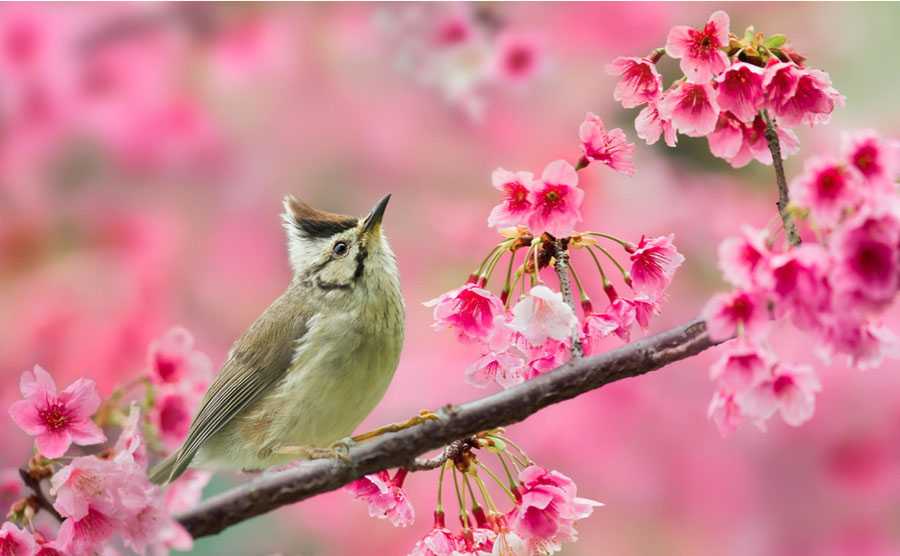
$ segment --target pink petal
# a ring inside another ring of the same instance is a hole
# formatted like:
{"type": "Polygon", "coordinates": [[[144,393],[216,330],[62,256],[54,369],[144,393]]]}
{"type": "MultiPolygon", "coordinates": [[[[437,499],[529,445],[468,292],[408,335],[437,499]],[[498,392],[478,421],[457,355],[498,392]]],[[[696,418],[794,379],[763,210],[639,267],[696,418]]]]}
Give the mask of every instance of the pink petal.
{"type": "Polygon", "coordinates": [[[72,423],[68,428],[69,433],[73,442],[79,445],[85,446],[97,444],[105,442],[107,438],[102,430],[92,420],[85,420],[72,423]]]}
{"type": "Polygon", "coordinates": [[[13,421],[27,434],[31,436],[35,436],[44,433],[46,429],[45,425],[38,412],[32,400],[18,400],[12,404],[9,410],[9,414],[13,421]]]}
{"type": "Polygon", "coordinates": [[[39,365],[35,365],[33,372],[27,371],[21,376],[20,383],[20,389],[23,396],[30,397],[39,392],[44,392],[52,394],[56,394],[56,386],[52,376],[39,365]]]}
{"type": "Polygon", "coordinates": [[[72,441],[68,431],[63,430],[54,432],[48,431],[36,437],[36,445],[39,453],[44,456],[50,459],[55,459],[64,455],[70,446],[72,441]]]}
{"type": "Polygon", "coordinates": [[[691,27],[684,25],[672,27],[668,35],[665,49],[668,56],[677,59],[682,57],[688,49],[692,41],[691,32],[691,27]]]}
{"type": "Polygon", "coordinates": [[[67,406],[73,413],[74,418],[79,420],[88,418],[94,414],[101,404],[101,400],[95,386],[95,381],[88,379],[80,378],[67,387],[60,396],[65,402],[67,406]]]}

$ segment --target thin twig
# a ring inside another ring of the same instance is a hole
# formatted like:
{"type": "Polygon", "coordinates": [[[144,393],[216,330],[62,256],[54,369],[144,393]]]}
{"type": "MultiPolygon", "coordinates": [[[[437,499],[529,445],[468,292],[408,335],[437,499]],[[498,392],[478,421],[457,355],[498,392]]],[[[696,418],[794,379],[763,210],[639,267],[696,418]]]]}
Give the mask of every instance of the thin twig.
{"type": "Polygon", "coordinates": [[[762,116],[766,125],[766,139],[772,156],[779,196],[776,204],[783,223],[784,228],[789,244],[793,246],[799,245],[801,241],[797,228],[789,209],[790,198],[783,163],[782,155],[776,125],[769,115],[767,110],[762,110],[762,116]]]}
{"type": "MultiPolygon", "coordinates": [[[[553,243],[554,247],[554,269],[559,278],[560,288],[564,301],[571,307],[572,311],[577,313],[577,308],[575,304],[570,283],[568,270],[569,266],[569,256],[568,251],[564,248],[562,240],[555,239],[553,243]]],[[[571,350],[573,359],[579,359],[583,357],[583,348],[580,335],[577,327],[572,334],[572,343],[571,350]]]]}
{"type": "Polygon", "coordinates": [[[516,423],[545,408],[616,381],[641,375],[694,355],[716,344],[709,337],[702,319],[687,324],[635,342],[606,353],[573,361],[526,382],[483,398],[457,406],[448,405],[438,411],[439,419],[427,421],[400,432],[390,433],[350,448],[346,461],[326,459],[311,461],[284,471],[269,474],[206,500],[190,511],[176,517],[195,538],[215,534],[233,525],[273,510],[338,488],[356,479],[381,470],[406,466],[418,456],[479,432],[516,423]]]}
{"type": "Polygon", "coordinates": [[[45,495],[41,486],[41,481],[35,477],[25,468],[20,468],[19,473],[23,482],[33,493],[31,498],[39,508],[47,512],[61,523],[64,519],[54,507],[50,501],[45,495]]]}

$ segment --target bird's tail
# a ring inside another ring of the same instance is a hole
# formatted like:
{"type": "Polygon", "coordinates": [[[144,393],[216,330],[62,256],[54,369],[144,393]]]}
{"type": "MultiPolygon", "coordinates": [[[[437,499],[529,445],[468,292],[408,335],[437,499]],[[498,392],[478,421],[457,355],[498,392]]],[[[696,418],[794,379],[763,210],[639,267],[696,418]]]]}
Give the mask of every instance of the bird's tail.
{"type": "Polygon", "coordinates": [[[180,466],[178,459],[180,451],[176,451],[165,459],[157,464],[150,472],[150,479],[152,483],[159,485],[164,485],[178,478],[184,472],[187,467],[189,462],[183,462],[180,466]]]}

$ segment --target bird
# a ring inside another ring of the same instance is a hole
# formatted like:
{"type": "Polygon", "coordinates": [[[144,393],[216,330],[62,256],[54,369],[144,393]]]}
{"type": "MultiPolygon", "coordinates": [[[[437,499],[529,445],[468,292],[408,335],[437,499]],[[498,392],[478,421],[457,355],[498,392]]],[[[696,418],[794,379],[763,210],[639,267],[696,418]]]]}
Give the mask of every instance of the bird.
{"type": "Polygon", "coordinates": [[[155,484],[167,484],[189,469],[258,471],[295,460],[334,455],[336,443],[348,437],[382,399],[397,369],[403,344],[405,312],[396,259],[381,226],[390,195],[383,197],[365,217],[359,218],[318,210],[290,195],[284,197],[282,219],[287,236],[288,258],[292,273],[290,284],[233,344],[221,369],[203,397],[182,446],[152,469],[150,477],[155,484]]]}

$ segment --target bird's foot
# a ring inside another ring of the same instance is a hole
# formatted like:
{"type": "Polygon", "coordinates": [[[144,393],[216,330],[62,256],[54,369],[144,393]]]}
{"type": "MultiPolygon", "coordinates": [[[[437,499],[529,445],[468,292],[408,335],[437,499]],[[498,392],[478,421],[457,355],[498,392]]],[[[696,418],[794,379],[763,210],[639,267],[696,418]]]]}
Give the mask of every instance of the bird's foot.
{"type": "Polygon", "coordinates": [[[341,449],[335,446],[340,443],[335,443],[332,447],[324,448],[305,446],[283,446],[274,451],[276,454],[283,455],[295,456],[299,459],[305,460],[328,459],[334,459],[349,463],[349,448],[341,449]]]}
{"type": "Polygon", "coordinates": [[[436,421],[440,419],[439,415],[432,411],[428,410],[422,410],[418,415],[400,423],[395,423],[383,426],[368,432],[351,437],[351,440],[355,443],[363,442],[377,437],[387,433],[398,432],[426,422],[432,420],[436,421]]]}

